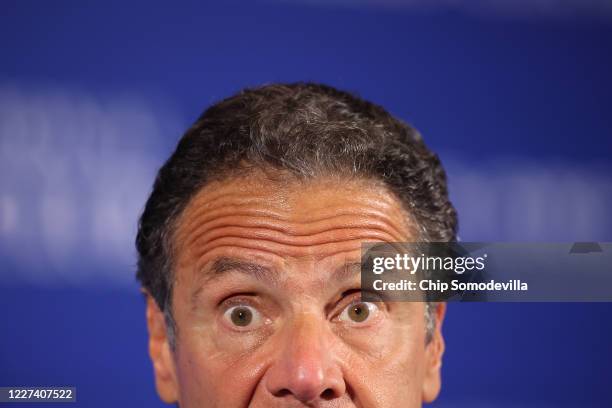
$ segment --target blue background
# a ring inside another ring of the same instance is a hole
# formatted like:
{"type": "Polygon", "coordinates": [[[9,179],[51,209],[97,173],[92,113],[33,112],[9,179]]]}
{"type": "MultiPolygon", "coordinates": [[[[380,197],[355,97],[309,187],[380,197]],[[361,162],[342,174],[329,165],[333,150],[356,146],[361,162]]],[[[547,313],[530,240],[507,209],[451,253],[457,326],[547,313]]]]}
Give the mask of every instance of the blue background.
{"type": "MultiPolygon", "coordinates": [[[[525,1],[483,3],[398,1],[379,2],[198,2],[157,5],[146,2],[3,2],[0,23],[0,213],[0,385],[76,385],[79,407],[162,407],[156,396],[148,354],[143,301],[134,278],[133,231],[156,169],[168,155],[181,134],[206,106],[246,86],[279,81],[315,80],[359,93],[415,125],[448,167],[451,195],[459,211],[463,241],[612,241],[612,182],[612,12],[605,2],[567,2],[557,8],[535,8],[525,1]]],[[[451,304],[444,327],[447,343],[442,392],[434,407],[611,406],[612,325],[610,304],[541,304],[451,304]]]]}

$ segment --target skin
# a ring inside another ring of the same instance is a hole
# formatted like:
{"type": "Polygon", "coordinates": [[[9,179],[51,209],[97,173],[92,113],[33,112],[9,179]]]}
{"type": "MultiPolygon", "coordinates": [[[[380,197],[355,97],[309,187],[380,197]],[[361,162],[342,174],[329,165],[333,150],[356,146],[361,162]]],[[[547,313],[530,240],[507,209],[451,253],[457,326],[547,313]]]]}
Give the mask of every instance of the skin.
{"type": "Polygon", "coordinates": [[[437,398],[440,388],[440,372],[444,343],[440,330],[446,305],[440,304],[436,313],[436,329],[430,342],[426,342],[424,304],[419,302],[382,302],[360,303],[359,259],[361,242],[414,241],[415,231],[397,199],[378,183],[372,181],[323,178],[308,181],[272,180],[260,171],[248,176],[210,183],[195,196],[180,217],[175,236],[175,281],[172,306],[177,329],[175,350],[170,347],[163,315],[149,294],[147,304],[147,321],[150,335],[149,350],[154,366],[157,391],[163,401],[178,404],[183,408],[210,407],[418,407],[437,398]],[[355,307],[369,312],[364,321],[356,321],[350,312],[355,307]],[[252,316],[248,325],[235,325],[236,313],[252,316]]]}

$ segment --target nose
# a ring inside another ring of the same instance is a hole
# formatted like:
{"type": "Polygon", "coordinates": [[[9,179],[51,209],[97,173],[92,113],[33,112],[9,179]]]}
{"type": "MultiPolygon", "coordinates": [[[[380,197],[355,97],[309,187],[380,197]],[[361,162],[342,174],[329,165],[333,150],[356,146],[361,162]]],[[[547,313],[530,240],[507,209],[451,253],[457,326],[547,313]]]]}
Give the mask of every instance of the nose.
{"type": "Polygon", "coordinates": [[[268,392],[276,399],[294,399],[304,403],[309,403],[337,399],[344,395],[346,391],[346,385],[340,368],[333,355],[330,336],[325,329],[324,321],[315,316],[303,316],[298,320],[284,328],[277,346],[275,360],[266,372],[265,382],[268,392]]]}

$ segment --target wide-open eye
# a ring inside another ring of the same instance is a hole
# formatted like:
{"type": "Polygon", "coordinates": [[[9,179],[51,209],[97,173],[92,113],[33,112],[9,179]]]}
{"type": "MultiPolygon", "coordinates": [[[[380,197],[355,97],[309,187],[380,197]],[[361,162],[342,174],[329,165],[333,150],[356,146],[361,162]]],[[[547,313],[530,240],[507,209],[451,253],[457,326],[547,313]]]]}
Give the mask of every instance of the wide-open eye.
{"type": "Polygon", "coordinates": [[[339,320],[349,323],[354,324],[363,324],[367,323],[371,319],[375,318],[380,311],[378,305],[372,302],[357,301],[351,303],[343,310],[339,316],[339,320]]]}
{"type": "Polygon", "coordinates": [[[238,329],[253,329],[261,325],[262,321],[263,321],[262,316],[255,308],[247,305],[237,305],[229,308],[224,312],[224,317],[230,325],[238,329]]]}

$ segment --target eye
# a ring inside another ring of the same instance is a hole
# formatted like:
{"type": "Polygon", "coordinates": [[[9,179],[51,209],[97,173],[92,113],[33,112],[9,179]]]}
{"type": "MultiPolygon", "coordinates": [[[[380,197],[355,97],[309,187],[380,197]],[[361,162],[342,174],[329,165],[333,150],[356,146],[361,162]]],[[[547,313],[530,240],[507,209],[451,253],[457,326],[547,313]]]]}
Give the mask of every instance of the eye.
{"type": "Polygon", "coordinates": [[[250,306],[244,305],[238,305],[228,308],[224,313],[224,317],[230,324],[236,328],[241,329],[247,329],[254,328],[258,326],[262,323],[262,317],[260,313],[254,308],[250,306]]]}
{"type": "Polygon", "coordinates": [[[339,320],[349,323],[354,324],[362,324],[374,318],[379,312],[379,308],[375,303],[371,302],[364,302],[361,301],[357,302],[353,302],[344,309],[339,316],[339,320]]]}

